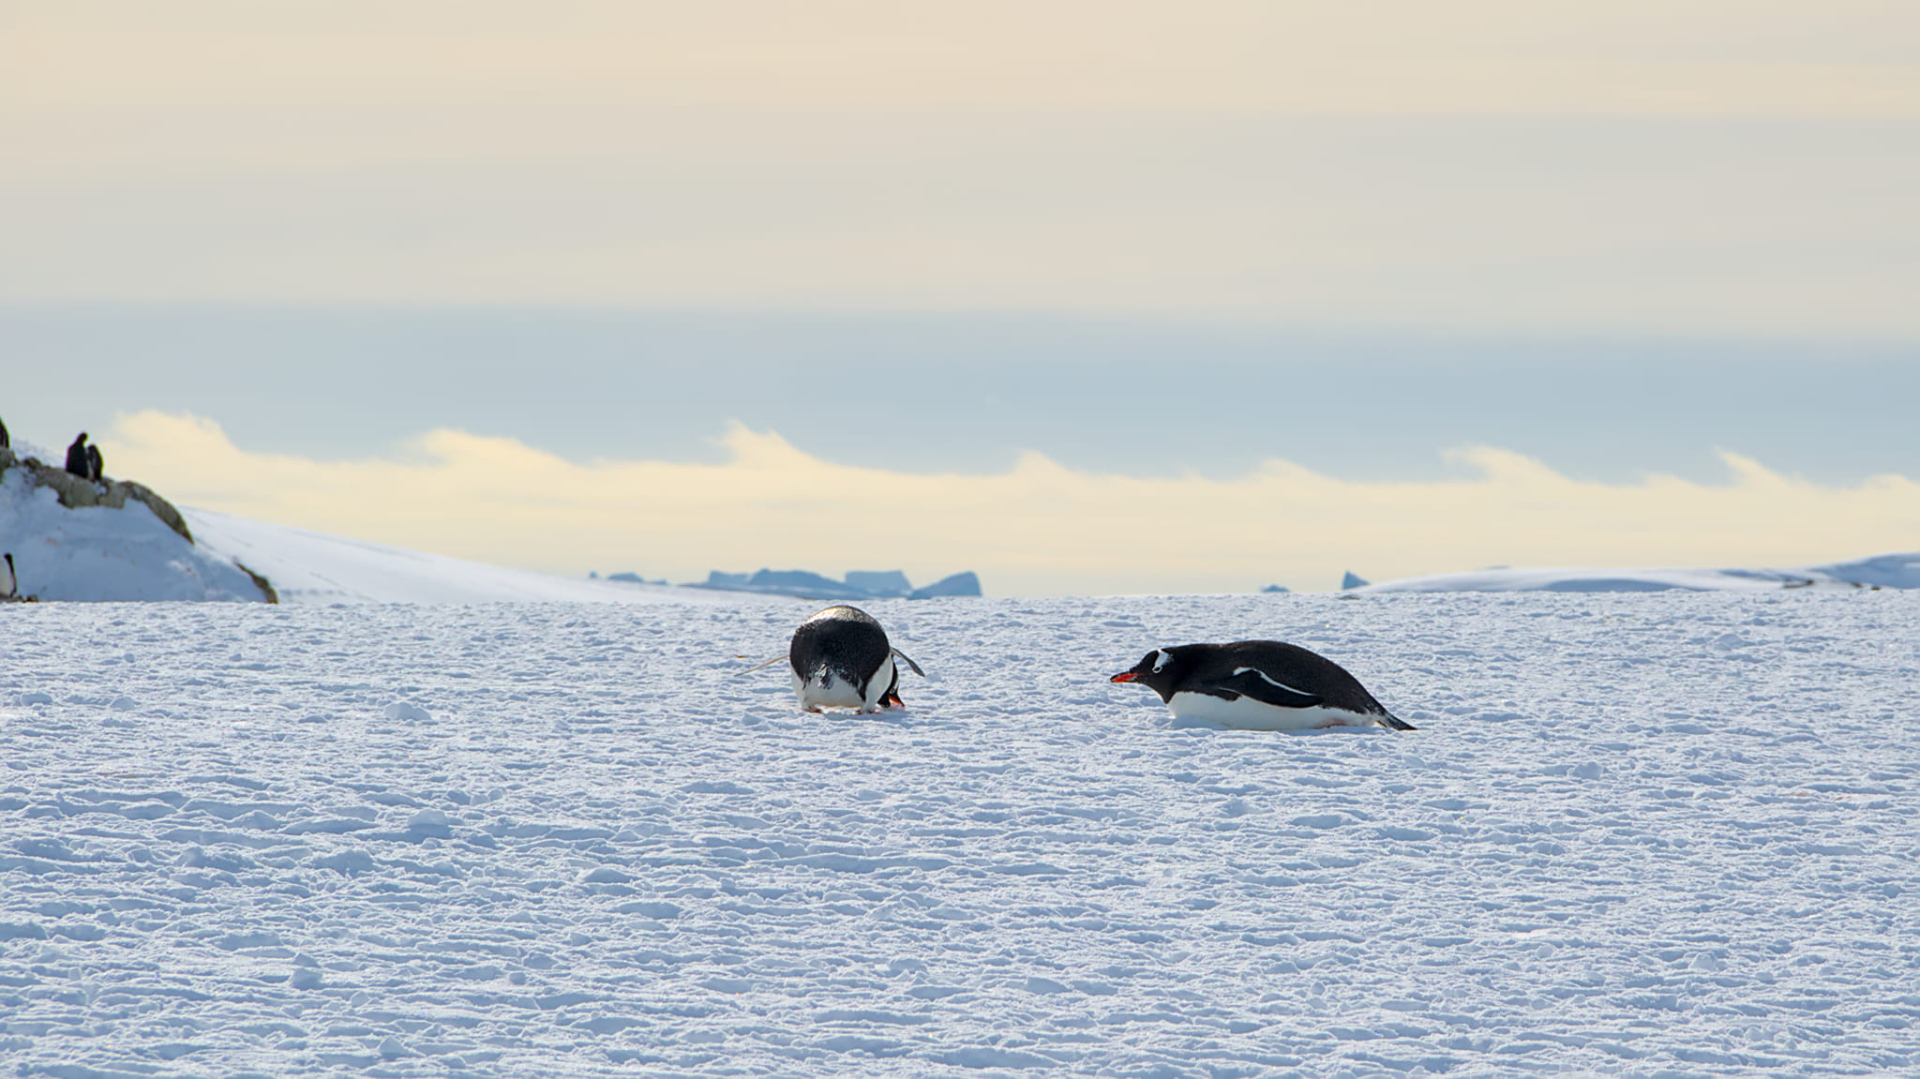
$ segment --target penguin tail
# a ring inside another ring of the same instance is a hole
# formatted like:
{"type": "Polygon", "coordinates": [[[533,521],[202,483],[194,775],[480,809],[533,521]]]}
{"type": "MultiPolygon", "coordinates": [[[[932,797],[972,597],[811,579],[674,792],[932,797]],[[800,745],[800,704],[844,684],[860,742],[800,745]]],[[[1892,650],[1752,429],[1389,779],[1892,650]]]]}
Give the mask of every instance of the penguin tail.
{"type": "Polygon", "coordinates": [[[1414,726],[1403,721],[1389,713],[1383,712],[1376,718],[1380,725],[1394,731],[1407,731],[1418,730],[1414,726]]]}
{"type": "Polygon", "coordinates": [[[924,678],[925,676],[924,672],[915,661],[897,648],[891,648],[891,654],[899,659],[904,661],[914,674],[924,678]]]}

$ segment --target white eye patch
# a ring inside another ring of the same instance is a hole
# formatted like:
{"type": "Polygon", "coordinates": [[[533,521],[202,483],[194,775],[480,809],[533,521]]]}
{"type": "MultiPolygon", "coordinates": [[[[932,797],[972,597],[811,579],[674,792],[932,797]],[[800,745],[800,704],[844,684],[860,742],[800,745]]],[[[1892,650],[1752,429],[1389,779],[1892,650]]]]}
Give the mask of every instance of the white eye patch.
{"type": "Polygon", "coordinates": [[[1173,658],[1171,654],[1164,650],[1156,650],[1156,657],[1154,665],[1152,669],[1154,674],[1160,673],[1173,658]]]}

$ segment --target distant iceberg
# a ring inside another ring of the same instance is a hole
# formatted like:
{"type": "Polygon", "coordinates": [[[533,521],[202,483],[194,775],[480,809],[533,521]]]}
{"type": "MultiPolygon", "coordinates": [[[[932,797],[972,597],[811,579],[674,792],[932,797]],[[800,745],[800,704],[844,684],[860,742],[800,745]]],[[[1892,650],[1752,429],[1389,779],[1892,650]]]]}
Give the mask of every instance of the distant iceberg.
{"type": "Polygon", "coordinates": [[[912,584],[903,572],[896,570],[879,572],[871,571],[849,571],[844,579],[847,586],[865,591],[870,596],[878,598],[891,598],[906,597],[915,591],[912,584]]]}
{"type": "Polygon", "coordinates": [[[1460,591],[1639,592],[1673,590],[1704,591],[1802,589],[1855,590],[1920,588],[1920,552],[1881,555],[1847,562],[1787,569],[1603,568],[1500,568],[1400,579],[1356,588],[1361,593],[1460,591]]]}
{"type": "Polygon", "coordinates": [[[971,571],[964,571],[945,578],[926,587],[914,590],[908,595],[910,599],[923,599],[943,597],[980,597],[983,593],[977,575],[971,571]]]}
{"type": "Polygon", "coordinates": [[[970,571],[955,574],[917,590],[902,571],[851,571],[840,581],[819,574],[802,570],[773,570],[764,568],[751,574],[711,571],[706,581],[691,583],[686,587],[791,596],[817,600],[865,600],[895,598],[922,599],[955,596],[979,596],[983,595],[977,575],[970,571]]]}

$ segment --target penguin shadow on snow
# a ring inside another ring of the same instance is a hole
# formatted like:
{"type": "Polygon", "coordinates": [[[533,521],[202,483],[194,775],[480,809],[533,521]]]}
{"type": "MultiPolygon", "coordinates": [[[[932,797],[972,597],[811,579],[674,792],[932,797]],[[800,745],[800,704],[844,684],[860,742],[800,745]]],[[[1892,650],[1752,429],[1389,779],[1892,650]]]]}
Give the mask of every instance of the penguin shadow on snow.
{"type": "Polygon", "coordinates": [[[1109,677],[1111,683],[1143,685],[1154,691],[1171,710],[1174,728],[1197,728],[1278,731],[1300,734],[1382,728],[1398,732],[1416,729],[1390,712],[1348,671],[1315,652],[1280,641],[1253,640],[1224,643],[1190,644],[1154,649],[1132,668],[1109,677]]]}
{"type": "MultiPolygon", "coordinates": [[[[926,673],[907,654],[892,646],[881,624],[866,612],[848,605],[833,605],[811,616],[794,631],[787,656],[793,689],[799,706],[808,713],[821,713],[828,709],[849,709],[860,715],[875,715],[889,709],[905,709],[900,693],[898,660],[923,679],[926,673]]],[[[743,675],[779,662],[777,657],[739,674],[743,675]]]]}

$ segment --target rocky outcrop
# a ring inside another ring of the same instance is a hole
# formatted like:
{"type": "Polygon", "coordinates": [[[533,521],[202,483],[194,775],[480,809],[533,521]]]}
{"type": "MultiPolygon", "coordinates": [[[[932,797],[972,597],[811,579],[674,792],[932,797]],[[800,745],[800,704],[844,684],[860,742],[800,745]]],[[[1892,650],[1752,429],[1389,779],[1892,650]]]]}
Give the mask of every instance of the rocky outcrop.
{"type": "Polygon", "coordinates": [[[60,508],[124,510],[130,501],[145,504],[154,518],[191,547],[198,547],[186,521],[176,507],[144,484],[126,480],[93,480],[0,446],[0,482],[16,501],[0,505],[0,519],[22,534],[8,541],[39,535],[47,542],[34,545],[31,560],[25,547],[12,547],[24,559],[21,573],[32,581],[41,598],[110,600],[149,599],[246,599],[247,580],[266,603],[278,603],[277,591],[265,577],[219,553],[201,550],[184,559],[164,551],[175,542],[159,529],[127,519],[72,520],[33,493],[39,489],[51,489],[60,508]],[[112,553],[101,558],[74,560],[81,549],[112,553]],[[231,576],[236,572],[245,578],[217,584],[223,574],[231,576]]]}
{"type": "Polygon", "coordinates": [[[134,481],[104,479],[98,482],[76,475],[63,468],[46,464],[33,457],[19,458],[8,448],[0,448],[0,474],[16,466],[26,469],[33,485],[53,488],[61,505],[71,508],[98,506],[115,509],[123,508],[130,499],[145,503],[158,519],[190,543],[193,539],[185,520],[174,506],[149,488],[134,481]]]}
{"type": "Polygon", "coordinates": [[[235,559],[233,564],[247,575],[261,592],[266,603],[276,605],[280,602],[277,591],[266,577],[254,571],[243,563],[235,559]]]}

